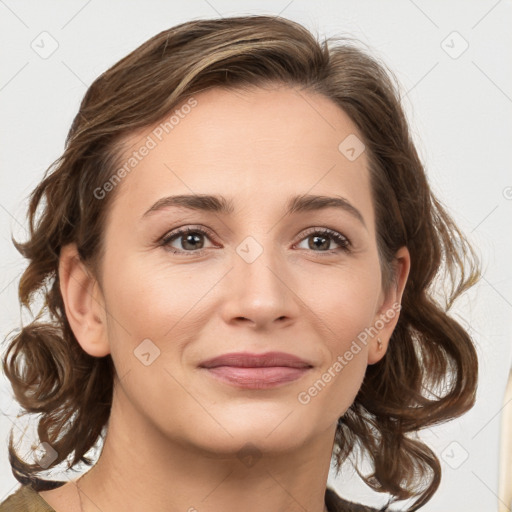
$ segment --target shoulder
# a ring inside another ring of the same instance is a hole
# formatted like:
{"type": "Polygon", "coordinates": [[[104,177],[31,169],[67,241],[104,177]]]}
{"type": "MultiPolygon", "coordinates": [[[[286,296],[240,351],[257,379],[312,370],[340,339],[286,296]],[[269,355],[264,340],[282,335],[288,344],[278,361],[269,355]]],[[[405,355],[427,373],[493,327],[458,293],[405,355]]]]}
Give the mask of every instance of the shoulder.
{"type": "Polygon", "coordinates": [[[377,509],[372,507],[359,504],[345,500],[337,495],[337,493],[331,488],[327,487],[325,495],[325,502],[329,512],[379,512],[384,509],[377,509]]]}
{"type": "MultiPolygon", "coordinates": [[[[34,489],[32,485],[22,485],[13,493],[8,496],[5,500],[0,503],[0,512],[55,512],[55,510],[48,505],[38,493],[38,490],[44,490],[42,489],[34,489]]],[[[64,482],[48,482],[49,486],[41,486],[45,489],[55,488],[66,483],[64,482]]]]}
{"type": "MultiPolygon", "coordinates": [[[[16,491],[0,503],[0,512],[55,512],[30,485],[21,485],[16,491]]],[[[379,510],[371,507],[350,502],[339,497],[334,490],[327,488],[325,495],[325,502],[329,512],[379,512],[379,510]]],[[[66,483],[64,482],[53,482],[47,486],[39,486],[44,487],[48,490],[51,488],[56,488],[66,483]]]]}

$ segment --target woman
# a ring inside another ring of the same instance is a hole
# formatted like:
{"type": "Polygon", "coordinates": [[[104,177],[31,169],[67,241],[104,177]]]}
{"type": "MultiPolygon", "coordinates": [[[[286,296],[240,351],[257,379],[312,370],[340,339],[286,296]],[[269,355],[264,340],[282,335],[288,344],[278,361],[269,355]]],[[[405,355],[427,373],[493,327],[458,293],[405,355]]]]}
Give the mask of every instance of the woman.
{"type": "Polygon", "coordinates": [[[29,209],[30,238],[15,246],[30,262],[20,281],[20,301],[29,308],[36,291],[44,293],[49,320],[39,317],[11,338],[3,366],[23,409],[42,414],[37,430],[46,455],[31,465],[16,453],[11,435],[9,453],[14,475],[23,484],[0,510],[32,504],[37,509],[73,512],[146,510],[345,511],[377,510],[346,501],[325,487],[332,456],[337,468],[357,453],[365,454],[373,470],[361,476],[372,489],[389,495],[389,502],[414,498],[410,512],[423,506],[438,488],[442,471],[435,453],[414,435],[419,430],[459,416],[473,406],[477,382],[477,357],[470,335],[446,312],[454,299],[478,280],[478,265],[473,250],[432,193],[408,130],[396,87],[380,64],[348,42],[318,42],[303,26],[276,16],[246,16],[185,23],[156,35],[100,76],[88,89],[69,133],[65,152],[33,192],[29,209]],[[101,437],[103,444],[98,462],[78,480],[47,482],[39,474],[64,462],[93,464],[86,454],[101,437]],[[431,285],[442,264],[452,288],[443,305],[434,299],[431,285]]]}

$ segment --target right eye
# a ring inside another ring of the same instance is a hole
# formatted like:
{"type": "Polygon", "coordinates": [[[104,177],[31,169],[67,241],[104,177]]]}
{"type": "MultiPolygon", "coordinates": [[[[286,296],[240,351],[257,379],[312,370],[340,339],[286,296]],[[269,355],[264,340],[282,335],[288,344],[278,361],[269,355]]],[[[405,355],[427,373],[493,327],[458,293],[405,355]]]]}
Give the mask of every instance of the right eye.
{"type": "Polygon", "coordinates": [[[210,234],[203,229],[195,227],[185,227],[172,231],[164,236],[161,240],[160,245],[168,249],[175,254],[183,254],[188,253],[189,255],[194,254],[203,253],[204,245],[204,238],[210,238],[210,234]],[[182,247],[178,247],[172,244],[176,243],[182,247]]]}

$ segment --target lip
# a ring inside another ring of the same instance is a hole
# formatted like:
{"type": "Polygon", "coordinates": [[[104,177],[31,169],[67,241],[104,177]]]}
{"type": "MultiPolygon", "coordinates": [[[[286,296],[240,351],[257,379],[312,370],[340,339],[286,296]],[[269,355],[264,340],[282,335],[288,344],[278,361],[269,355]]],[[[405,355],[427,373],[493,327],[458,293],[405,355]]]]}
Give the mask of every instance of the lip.
{"type": "Polygon", "coordinates": [[[199,366],[207,369],[223,366],[252,368],[261,367],[281,367],[300,368],[313,367],[310,363],[294,355],[282,352],[269,352],[258,354],[243,352],[238,352],[234,353],[229,353],[220,355],[202,362],[199,366]]]}
{"type": "Polygon", "coordinates": [[[308,362],[294,355],[281,352],[269,352],[261,354],[243,353],[227,353],[201,362],[199,367],[205,369],[214,377],[222,381],[235,386],[248,389],[265,389],[278,386],[298,379],[305,375],[313,366],[308,362]]]}

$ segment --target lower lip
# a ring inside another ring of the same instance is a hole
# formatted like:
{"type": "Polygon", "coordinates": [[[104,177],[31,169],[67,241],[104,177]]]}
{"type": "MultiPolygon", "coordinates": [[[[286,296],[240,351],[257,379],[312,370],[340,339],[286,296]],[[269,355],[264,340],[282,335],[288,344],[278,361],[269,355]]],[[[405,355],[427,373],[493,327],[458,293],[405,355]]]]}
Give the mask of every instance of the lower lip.
{"type": "Polygon", "coordinates": [[[246,367],[221,366],[207,369],[213,376],[223,381],[235,386],[248,389],[265,389],[274,387],[297,380],[306,374],[310,368],[274,367],[246,367]]]}

